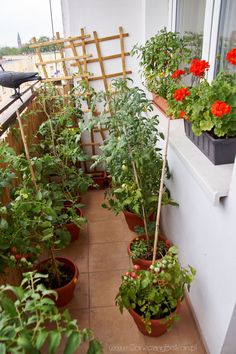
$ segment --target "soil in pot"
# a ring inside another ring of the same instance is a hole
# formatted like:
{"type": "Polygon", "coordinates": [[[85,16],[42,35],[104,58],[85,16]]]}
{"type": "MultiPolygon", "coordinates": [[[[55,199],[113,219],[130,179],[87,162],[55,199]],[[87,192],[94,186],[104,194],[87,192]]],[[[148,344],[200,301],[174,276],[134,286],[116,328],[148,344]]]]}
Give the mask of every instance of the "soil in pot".
{"type": "MultiPolygon", "coordinates": [[[[43,274],[47,274],[49,278],[42,279],[42,284],[48,289],[56,291],[58,293],[58,297],[55,302],[58,307],[64,306],[69,303],[73,296],[74,290],[78,279],[79,273],[77,266],[73,262],[68,259],[61,257],[56,257],[58,268],[60,274],[59,279],[60,277],[60,285],[59,285],[56,277],[52,267],[52,259],[47,259],[39,263],[37,266],[38,271],[43,274]]],[[[55,300],[54,296],[52,300],[55,300]]]]}
{"type": "Polygon", "coordinates": [[[150,334],[147,330],[140,314],[132,309],[129,310],[129,312],[133,318],[140,332],[147,336],[156,337],[163,335],[174,322],[175,321],[174,316],[179,314],[181,306],[180,302],[174,311],[172,312],[173,316],[170,316],[168,319],[164,318],[156,319],[152,319],[150,320],[151,324],[151,330],[150,334]]]}
{"type": "MultiPolygon", "coordinates": [[[[152,238],[150,241],[150,247],[148,248],[147,246],[146,239],[144,235],[137,237],[132,240],[131,241],[128,246],[128,254],[131,255],[131,258],[134,265],[136,264],[139,265],[140,269],[145,270],[149,269],[150,265],[152,264],[153,250],[153,244],[154,240],[152,238]],[[132,256],[131,254],[133,254],[133,258],[132,256]]],[[[170,241],[164,239],[163,236],[160,236],[158,241],[157,250],[157,260],[163,258],[161,257],[165,256],[168,251],[170,247],[170,241]]]]}

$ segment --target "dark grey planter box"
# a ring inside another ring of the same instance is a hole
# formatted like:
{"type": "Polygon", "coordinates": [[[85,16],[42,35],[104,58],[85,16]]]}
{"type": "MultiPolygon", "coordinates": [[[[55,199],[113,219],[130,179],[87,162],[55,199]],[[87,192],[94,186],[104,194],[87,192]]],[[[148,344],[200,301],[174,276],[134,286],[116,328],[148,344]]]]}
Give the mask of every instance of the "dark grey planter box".
{"type": "Polygon", "coordinates": [[[230,138],[218,139],[214,139],[211,135],[206,132],[203,133],[199,136],[195,136],[192,130],[192,126],[191,122],[184,120],[184,124],[186,136],[192,141],[209,160],[215,165],[227,164],[234,163],[236,151],[236,137],[230,138]]]}

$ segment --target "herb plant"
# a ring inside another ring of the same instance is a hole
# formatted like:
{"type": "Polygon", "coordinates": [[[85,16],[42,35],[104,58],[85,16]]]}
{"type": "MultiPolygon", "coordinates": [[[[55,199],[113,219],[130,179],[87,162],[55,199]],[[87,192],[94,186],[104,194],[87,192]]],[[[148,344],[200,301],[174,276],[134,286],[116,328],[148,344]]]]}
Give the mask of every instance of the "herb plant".
{"type": "Polygon", "coordinates": [[[53,299],[56,295],[55,292],[47,290],[42,284],[42,280],[46,276],[34,272],[24,273],[24,277],[20,286],[16,287],[8,285],[4,285],[0,287],[0,351],[2,354],[6,353],[19,354],[39,354],[46,349],[48,354],[56,354],[63,339],[65,339],[64,349],[63,354],[70,354],[75,353],[80,346],[82,342],[88,342],[88,349],[87,353],[102,354],[102,349],[101,344],[95,339],[91,330],[87,329],[80,329],[77,321],[71,318],[68,309],[61,313],[56,306],[53,299]],[[13,294],[14,300],[9,297],[9,293],[13,294]]]}

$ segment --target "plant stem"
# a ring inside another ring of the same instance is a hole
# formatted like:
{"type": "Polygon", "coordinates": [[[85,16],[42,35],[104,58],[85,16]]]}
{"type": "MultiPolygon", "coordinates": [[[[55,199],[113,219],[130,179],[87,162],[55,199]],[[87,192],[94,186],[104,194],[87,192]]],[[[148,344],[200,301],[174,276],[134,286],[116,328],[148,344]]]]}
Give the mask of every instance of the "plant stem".
{"type": "Polygon", "coordinates": [[[17,119],[19,124],[21,135],[24,147],[26,156],[28,162],[31,175],[31,178],[36,192],[38,192],[38,187],[36,183],[35,175],[31,160],[30,159],[29,151],[27,143],[24,132],[23,126],[20,115],[19,110],[16,111],[17,117],[17,119]]]}
{"type": "MultiPolygon", "coordinates": [[[[128,146],[129,154],[131,159],[134,175],[136,184],[139,190],[141,190],[141,188],[137,171],[135,163],[133,157],[132,151],[129,143],[128,142],[128,146]]],[[[144,225],[146,240],[148,248],[149,246],[149,236],[147,226],[147,219],[145,209],[143,203],[141,203],[142,214],[143,216],[144,225]]],[[[126,128],[125,127],[123,128],[125,136],[127,136],[126,132],[126,128]]]]}
{"type": "Polygon", "coordinates": [[[52,262],[53,272],[55,276],[57,281],[58,287],[60,287],[61,283],[60,279],[60,275],[57,263],[52,249],[50,249],[51,257],[52,262]]]}
{"type": "Polygon", "coordinates": [[[170,118],[168,118],[168,123],[167,127],[166,140],[164,155],[163,160],[162,170],[160,186],[159,193],[158,203],[156,221],[155,232],[154,245],[153,250],[153,254],[152,265],[155,263],[157,251],[158,240],[160,223],[160,216],[161,208],[162,198],[164,187],[164,180],[166,165],[167,159],[167,155],[169,139],[170,122],[170,118]]]}

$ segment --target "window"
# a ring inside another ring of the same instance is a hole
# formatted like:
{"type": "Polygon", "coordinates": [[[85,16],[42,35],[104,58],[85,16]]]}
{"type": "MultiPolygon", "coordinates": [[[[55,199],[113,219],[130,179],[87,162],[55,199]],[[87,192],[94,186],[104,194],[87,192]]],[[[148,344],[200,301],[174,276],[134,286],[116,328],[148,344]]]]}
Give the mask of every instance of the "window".
{"type": "Polygon", "coordinates": [[[187,36],[190,45],[193,50],[194,48],[193,57],[197,57],[201,58],[202,52],[203,33],[206,2],[206,0],[177,0],[176,17],[176,31],[181,33],[183,36],[187,36]]]}
{"type": "Polygon", "coordinates": [[[236,71],[235,66],[229,64],[225,58],[227,52],[231,49],[236,47],[236,24],[235,20],[236,8],[236,0],[225,0],[221,2],[220,20],[219,25],[219,31],[217,45],[217,53],[215,69],[215,75],[221,70],[231,71],[236,71]]]}

